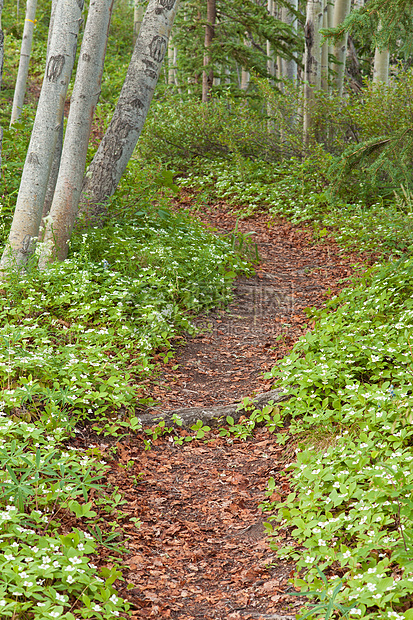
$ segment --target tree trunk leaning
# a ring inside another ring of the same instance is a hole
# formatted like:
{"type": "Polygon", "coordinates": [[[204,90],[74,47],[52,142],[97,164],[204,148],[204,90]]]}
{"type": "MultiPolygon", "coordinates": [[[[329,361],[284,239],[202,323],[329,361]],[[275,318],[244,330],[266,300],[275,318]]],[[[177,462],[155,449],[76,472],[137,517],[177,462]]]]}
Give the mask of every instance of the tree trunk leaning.
{"type": "MultiPolygon", "coordinates": [[[[338,41],[334,44],[333,53],[336,60],[336,64],[334,68],[336,72],[335,83],[337,91],[341,98],[343,94],[345,68],[347,44],[348,33],[343,31],[342,35],[338,41]]],[[[333,19],[333,27],[338,28],[344,21],[350,12],[351,6],[351,0],[335,0],[333,19]]]]}
{"type": "Polygon", "coordinates": [[[213,70],[211,52],[211,48],[215,30],[216,14],[216,0],[207,0],[207,23],[205,29],[205,42],[204,65],[202,88],[202,102],[207,102],[209,98],[211,89],[213,85],[214,72],[213,70]]]}
{"type": "Polygon", "coordinates": [[[8,243],[3,253],[0,269],[11,268],[18,269],[25,264],[33,252],[38,237],[44,202],[55,146],[62,119],[65,100],[75,58],[77,38],[83,5],[83,0],[58,0],[46,69],[31,137],[23,171],[8,243]]]}
{"type": "Polygon", "coordinates": [[[25,21],[21,48],[19,65],[14,94],[10,125],[17,121],[20,117],[24,101],[31,52],[37,5],[37,0],[27,0],[25,21]]]}
{"type": "Polygon", "coordinates": [[[83,185],[81,199],[81,208],[84,213],[90,207],[97,213],[97,205],[102,204],[114,193],[136,145],[144,124],[159,76],[176,12],[178,0],[150,0],[146,11],[124,83],[112,120],[86,173],[83,185]]]}
{"type": "Polygon", "coordinates": [[[81,47],[62,153],[58,177],[51,207],[48,217],[40,253],[39,268],[44,268],[46,264],[55,260],[63,260],[67,257],[68,245],[77,215],[78,207],[86,161],[87,151],[93,116],[99,97],[110,22],[114,0],[91,0],[89,7],[88,16],[81,47]]]}

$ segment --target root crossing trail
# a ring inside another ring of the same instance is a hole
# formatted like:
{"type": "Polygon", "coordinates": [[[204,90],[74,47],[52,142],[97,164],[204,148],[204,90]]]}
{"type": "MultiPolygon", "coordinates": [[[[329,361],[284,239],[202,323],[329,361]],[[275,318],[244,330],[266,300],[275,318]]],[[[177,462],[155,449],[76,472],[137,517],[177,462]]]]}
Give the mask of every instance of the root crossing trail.
{"type": "MultiPolygon", "coordinates": [[[[294,457],[292,447],[278,445],[266,429],[259,429],[250,441],[230,443],[216,436],[209,444],[194,440],[180,448],[165,439],[158,439],[150,451],[144,452],[141,439],[129,438],[117,444],[117,453],[109,479],[124,493],[127,503],[121,508],[127,513],[125,542],[131,553],[124,558],[126,568],[120,593],[132,602],[135,620],[154,617],[187,620],[292,619],[303,601],[289,595],[292,566],[278,560],[268,544],[259,504],[264,498],[268,477],[273,476],[278,484],[271,499],[281,501],[290,491],[288,479],[283,473],[284,465],[294,457]],[[142,522],[139,530],[131,520],[134,516],[142,522]]],[[[178,350],[176,359],[167,366],[157,382],[147,386],[149,394],[163,404],[153,412],[183,407],[216,405],[234,402],[254,393],[269,390],[271,386],[261,375],[290,350],[295,341],[309,329],[303,308],[323,305],[328,288],[334,295],[343,285],[340,280],[351,276],[353,264],[361,261],[360,257],[344,252],[331,239],[314,246],[311,230],[294,227],[287,222],[270,222],[268,216],[258,216],[238,223],[240,233],[253,232],[262,260],[255,277],[236,281],[234,300],[226,310],[214,312],[198,320],[211,331],[190,339],[178,350]]],[[[235,219],[221,205],[201,218],[221,232],[234,231],[235,219]]]]}

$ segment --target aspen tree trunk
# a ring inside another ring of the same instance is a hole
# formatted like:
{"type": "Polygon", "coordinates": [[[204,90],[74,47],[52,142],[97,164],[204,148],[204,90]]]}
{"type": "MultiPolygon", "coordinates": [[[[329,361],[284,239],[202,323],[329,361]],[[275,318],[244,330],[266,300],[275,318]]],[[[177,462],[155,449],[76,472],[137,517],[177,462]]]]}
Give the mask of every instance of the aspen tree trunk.
{"type": "Polygon", "coordinates": [[[168,84],[177,86],[176,66],[177,60],[177,47],[173,45],[169,41],[168,50],[168,84]]]}
{"type": "Polygon", "coordinates": [[[144,14],[144,7],[140,0],[135,0],[134,7],[134,16],[133,39],[133,43],[135,44],[138,37],[143,18],[144,14]]]}
{"type": "MultiPolygon", "coordinates": [[[[329,51],[329,46],[328,41],[324,41],[322,45],[321,52],[321,89],[328,94],[329,90],[329,81],[328,77],[329,71],[328,61],[329,51]]],[[[329,15],[328,8],[329,0],[323,0],[323,22],[322,26],[325,30],[330,27],[329,19],[329,15]]]]}
{"type": "MultiPolygon", "coordinates": [[[[333,26],[334,16],[334,0],[327,0],[327,20],[330,28],[333,26]]],[[[329,41],[328,44],[328,55],[333,57],[334,53],[334,47],[329,41]]],[[[329,74],[331,73],[331,69],[333,68],[329,60],[329,74]]],[[[329,91],[331,91],[331,85],[330,83],[329,91]]]]}
{"type": "MultiPolygon", "coordinates": [[[[345,67],[346,55],[348,34],[344,31],[342,36],[336,43],[333,49],[333,53],[337,62],[335,69],[336,73],[335,84],[339,95],[341,98],[343,94],[345,67]]],[[[350,12],[351,6],[351,0],[335,0],[333,19],[333,27],[338,28],[343,22],[350,12]]]]}
{"type": "Polygon", "coordinates": [[[8,243],[4,251],[0,265],[2,269],[9,267],[18,268],[25,264],[33,251],[38,237],[45,195],[56,142],[61,123],[65,99],[75,59],[77,37],[81,20],[83,0],[58,0],[46,69],[29,146],[26,158],[8,243]]]}
{"type": "Polygon", "coordinates": [[[81,195],[82,211],[86,210],[89,205],[95,206],[102,203],[114,193],[135,147],[143,127],[162,66],[178,4],[177,0],[150,0],[147,8],[113,117],[85,176],[81,195]]]}
{"type": "MultiPolygon", "coordinates": [[[[373,84],[383,84],[388,85],[389,79],[389,73],[390,51],[388,48],[381,51],[377,46],[375,52],[373,72],[373,84]]],[[[378,27],[379,32],[382,28],[381,22],[378,27]]]]}
{"type": "MultiPolygon", "coordinates": [[[[282,64],[282,73],[283,77],[295,84],[297,80],[297,63],[293,60],[287,60],[283,59],[282,64]]],[[[295,15],[285,6],[282,7],[281,17],[283,22],[291,26],[294,31],[297,32],[297,19],[295,15]]],[[[292,9],[298,10],[298,0],[290,0],[289,3],[292,9]]]]}
{"type": "Polygon", "coordinates": [[[44,236],[39,263],[40,270],[53,260],[63,260],[67,257],[68,245],[77,215],[78,207],[86,161],[87,151],[93,116],[99,97],[110,22],[114,0],[90,0],[88,16],[81,47],[65,136],[58,178],[44,236]]]}
{"type": "MultiPolygon", "coordinates": [[[[250,82],[250,72],[244,67],[242,67],[241,74],[241,90],[245,91],[248,89],[250,82]]],[[[245,38],[244,39],[244,45],[247,47],[251,47],[251,43],[249,39],[245,38]]]]}
{"type": "Polygon", "coordinates": [[[321,35],[319,31],[323,23],[323,8],[321,0],[307,0],[307,9],[306,22],[304,30],[305,38],[304,75],[304,143],[308,145],[311,130],[314,101],[314,91],[321,88],[321,35]]]}
{"type": "Polygon", "coordinates": [[[389,81],[389,69],[390,53],[389,49],[385,49],[381,51],[376,46],[375,52],[373,74],[373,84],[383,84],[388,85],[389,81]]]}
{"type": "Polygon", "coordinates": [[[213,72],[212,59],[210,51],[214,35],[216,16],[216,0],[207,0],[207,22],[205,30],[205,41],[204,66],[202,88],[202,102],[207,102],[209,98],[214,76],[213,72]]]}
{"type": "Polygon", "coordinates": [[[14,94],[13,102],[10,125],[11,125],[20,118],[22,108],[24,100],[31,51],[37,4],[37,0],[27,0],[25,21],[21,48],[19,65],[14,94]]]}
{"type": "MultiPolygon", "coordinates": [[[[57,138],[48,182],[44,201],[41,224],[39,234],[39,238],[41,241],[43,235],[44,225],[43,220],[47,215],[49,213],[52,202],[60,165],[61,154],[63,145],[64,123],[64,112],[63,110],[61,122],[57,138]]],[[[51,37],[53,29],[54,19],[57,4],[57,0],[52,0],[51,13],[50,17],[47,50],[46,57],[48,57],[50,48],[51,37]]]]}
{"type": "MultiPolygon", "coordinates": [[[[271,77],[275,77],[276,70],[270,41],[266,40],[267,63],[267,72],[271,77]]],[[[267,8],[269,16],[274,16],[275,7],[274,6],[274,0],[267,0],[267,8]]]]}
{"type": "MultiPolygon", "coordinates": [[[[1,19],[3,8],[3,0],[0,0],[0,87],[1,89],[3,71],[4,57],[4,35],[3,31],[1,27],[1,19]]],[[[1,158],[2,149],[3,129],[0,125],[0,168],[1,170],[2,156],[1,158]]]]}

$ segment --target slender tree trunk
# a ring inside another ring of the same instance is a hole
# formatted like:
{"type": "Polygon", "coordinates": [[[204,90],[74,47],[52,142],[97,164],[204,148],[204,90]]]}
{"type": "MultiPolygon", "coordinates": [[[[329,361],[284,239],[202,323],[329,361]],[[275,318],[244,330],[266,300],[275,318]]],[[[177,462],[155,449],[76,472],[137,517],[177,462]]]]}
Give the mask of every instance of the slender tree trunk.
{"type": "Polygon", "coordinates": [[[389,69],[390,53],[389,49],[385,49],[381,51],[380,49],[376,47],[374,60],[373,79],[373,84],[383,84],[388,85],[389,79],[389,69]]]}
{"type": "Polygon", "coordinates": [[[1,260],[1,268],[13,267],[18,268],[26,263],[33,251],[38,237],[45,195],[57,137],[60,127],[66,94],[72,71],[75,57],[77,37],[81,20],[83,0],[59,0],[56,9],[56,13],[47,64],[33,129],[23,172],[9,239],[1,260]]]}
{"type": "MultiPolygon", "coordinates": [[[[63,113],[57,138],[48,182],[44,201],[41,224],[39,234],[39,239],[42,240],[44,228],[44,223],[43,221],[49,212],[52,202],[60,165],[61,155],[63,143],[64,127],[64,110],[63,113]]],[[[57,0],[52,0],[51,13],[50,17],[47,50],[46,58],[49,56],[50,45],[57,2],[57,0]]]]}
{"type": "Polygon", "coordinates": [[[216,18],[216,0],[207,0],[207,22],[205,30],[205,42],[204,65],[202,89],[202,101],[204,102],[208,101],[213,83],[214,76],[212,63],[211,48],[214,35],[216,18]]]}
{"type": "MultiPolygon", "coordinates": [[[[328,94],[329,90],[329,69],[328,62],[329,50],[329,46],[328,41],[324,41],[322,45],[321,52],[321,89],[328,94]]],[[[329,18],[329,14],[328,10],[329,0],[323,0],[323,22],[322,26],[325,30],[330,27],[329,18]]]]}
{"type": "MultiPolygon", "coordinates": [[[[267,71],[270,76],[275,78],[276,72],[276,68],[270,41],[266,40],[267,63],[267,71]]],[[[274,16],[275,7],[274,6],[274,0],[267,0],[267,8],[269,16],[274,16]]]]}
{"type": "Polygon", "coordinates": [[[102,75],[110,22],[114,0],[91,0],[81,48],[65,136],[59,173],[41,250],[39,267],[44,268],[47,263],[56,259],[63,260],[67,257],[68,245],[77,215],[78,207],[86,161],[87,150],[94,111],[100,94],[102,75]]]}
{"type": "Polygon", "coordinates": [[[146,11],[118,102],[113,117],[85,176],[81,195],[82,211],[102,203],[114,193],[136,145],[144,124],[161,69],[178,4],[177,0],[150,0],[146,11]]]}
{"type": "MultiPolygon", "coordinates": [[[[250,72],[244,67],[242,67],[241,74],[241,90],[246,91],[247,91],[248,88],[250,83],[250,72]]],[[[244,45],[247,47],[251,47],[251,43],[249,39],[248,38],[244,38],[244,45]]]]}
{"type": "MultiPolygon", "coordinates": [[[[295,84],[297,80],[297,63],[293,60],[287,60],[283,59],[282,64],[282,73],[283,77],[295,84]]],[[[283,6],[281,16],[283,22],[291,26],[294,31],[297,32],[297,19],[295,15],[285,6],[283,6]]],[[[298,0],[290,0],[289,3],[292,9],[298,10],[298,0]]]]}
{"type": "Polygon", "coordinates": [[[11,125],[20,118],[22,108],[24,100],[31,51],[37,4],[37,0],[27,0],[26,13],[20,56],[19,66],[14,94],[13,102],[10,125],[11,125]]]}
{"type": "MultiPolygon", "coordinates": [[[[381,50],[379,47],[376,47],[375,52],[373,72],[373,84],[383,84],[388,85],[389,77],[389,72],[390,52],[389,48],[381,50]]],[[[380,22],[378,29],[379,31],[383,28],[380,22]]]]}
{"type": "Polygon", "coordinates": [[[168,45],[168,84],[171,85],[178,86],[177,71],[177,58],[178,50],[176,46],[170,41],[168,45]]]}
{"type": "Polygon", "coordinates": [[[323,24],[323,8],[321,0],[308,0],[306,22],[304,31],[305,35],[305,46],[304,69],[305,73],[304,90],[304,142],[308,145],[311,130],[314,101],[314,91],[321,88],[321,37],[320,30],[323,24]]]}
{"type": "MultiPolygon", "coordinates": [[[[347,44],[347,40],[348,36],[347,32],[343,32],[341,37],[334,46],[333,53],[337,63],[335,67],[336,75],[335,81],[337,92],[341,98],[343,94],[344,80],[346,56],[347,44]]],[[[351,6],[351,0],[335,0],[333,20],[333,27],[338,28],[343,22],[350,12],[351,6]]]]}
{"type": "Polygon", "coordinates": [[[144,7],[140,0],[135,0],[134,7],[134,16],[133,39],[133,43],[135,44],[137,40],[142,22],[144,13],[144,7]]]}

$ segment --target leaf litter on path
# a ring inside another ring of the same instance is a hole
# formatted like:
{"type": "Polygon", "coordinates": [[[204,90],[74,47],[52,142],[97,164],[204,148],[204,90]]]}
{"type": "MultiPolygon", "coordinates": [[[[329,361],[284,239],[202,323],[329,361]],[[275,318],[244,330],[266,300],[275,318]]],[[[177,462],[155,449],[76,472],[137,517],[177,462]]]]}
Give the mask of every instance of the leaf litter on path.
{"type": "MultiPolygon", "coordinates": [[[[129,437],[117,443],[117,455],[112,461],[108,482],[118,487],[125,497],[123,526],[129,554],[124,557],[124,578],[119,591],[133,604],[133,619],[168,618],[183,620],[292,619],[304,601],[288,594],[293,566],[277,558],[267,541],[264,516],[257,508],[265,497],[265,488],[270,475],[277,481],[272,499],[281,501],[291,490],[283,470],[287,461],[291,460],[291,447],[278,445],[265,428],[256,431],[252,439],[230,443],[215,434],[209,442],[193,441],[179,448],[165,438],[156,439],[150,451],[144,451],[142,437],[129,437]],[[136,528],[133,518],[141,520],[141,528],[136,528]]],[[[147,385],[147,393],[160,403],[152,413],[183,407],[217,405],[239,401],[242,397],[269,390],[272,384],[262,377],[310,327],[304,307],[323,306],[327,291],[336,294],[353,272],[353,265],[368,262],[368,257],[344,252],[331,238],[324,238],[322,244],[314,245],[312,231],[294,226],[285,221],[272,221],[268,215],[260,214],[237,223],[240,234],[254,232],[253,240],[258,244],[261,261],[253,278],[239,278],[235,283],[233,300],[226,309],[211,312],[196,321],[206,329],[198,335],[187,339],[156,380],[147,385]]],[[[225,206],[218,205],[200,217],[206,224],[213,225],[219,233],[233,231],[237,220],[225,206]]],[[[286,529],[284,536],[289,545],[297,545],[286,529]]]]}

